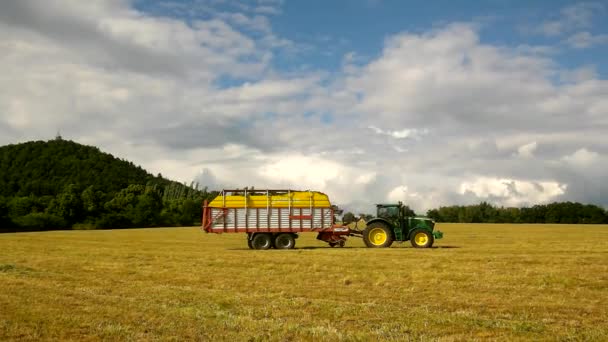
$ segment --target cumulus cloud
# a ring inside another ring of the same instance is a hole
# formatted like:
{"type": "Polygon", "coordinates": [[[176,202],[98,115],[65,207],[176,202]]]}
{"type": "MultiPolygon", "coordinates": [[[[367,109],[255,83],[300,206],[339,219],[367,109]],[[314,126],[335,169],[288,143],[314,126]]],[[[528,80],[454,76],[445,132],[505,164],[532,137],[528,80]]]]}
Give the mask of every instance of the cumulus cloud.
{"type": "Polygon", "coordinates": [[[304,155],[280,155],[269,157],[259,171],[260,175],[268,180],[270,184],[279,182],[284,182],[288,184],[307,184],[313,188],[326,188],[329,183],[355,186],[368,184],[375,176],[375,172],[363,172],[347,165],[343,165],[317,156],[305,156],[304,155]]]}
{"type": "Polygon", "coordinates": [[[358,106],[359,110],[369,113],[376,113],[376,117],[393,125],[400,124],[417,127],[423,126],[431,120],[437,125],[462,125],[483,127],[503,125],[512,127],[521,125],[520,118],[531,109],[524,106],[535,105],[533,99],[550,96],[554,89],[546,77],[550,72],[551,62],[541,57],[536,57],[497,47],[480,44],[477,33],[471,25],[457,24],[424,35],[404,34],[396,35],[388,40],[382,56],[362,68],[359,74],[349,77],[347,84],[351,90],[360,94],[362,99],[358,106]],[[519,96],[521,100],[516,103],[508,103],[506,99],[513,99],[519,96]]]}
{"type": "Polygon", "coordinates": [[[550,36],[557,36],[573,30],[590,27],[595,16],[605,10],[605,6],[598,2],[582,2],[565,7],[560,10],[559,14],[555,19],[545,21],[535,30],[538,32],[550,36]]]}
{"type": "Polygon", "coordinates": [[[272,30],[268,18],[264,16],[256,15],[251,17],[247,16],[242,13],[228,13],[224,12],[218,14],[218,17],[226,20],[236,25],[256,31],[263,32],[271,32],[272,30]]]}
{"type": "Polygon", "coordinates": [[[421,195],[415,192],[410,192],[407,186],[402,186],[396,187],[388,193],[387,198],[390,201],[394,203],[401,201],[407,203],[414,201],[421,195]]]}
{"type": "Polygon", "coordinates": [[[189,24],[174,16],[150,15],[134,8],[129,1],[80,2],[52,0],[43,9],[36,1],[0,2],[0,144],[53,137],[59,129],[64,137],[91,144],[168,177],[188,182],[195,178],[212,187],[283,187],[326,191],[335,203],[355,212],[372,212],[374,203],[401,200],[420,212],[433,207],[487,200],[500,205],[523,205],[560,199],[573,199],[608,204],[602,184],[607,183],[603,170],[608,145],[604,137],[608,132],[608,82],[595,73],[561,67],[548,55],[529,48],[498,46],[481,41],[478,26],[458,22],[418,33],[402,32],[387,37],[380,55],[367,61],[346,54],[342,69],[284,73],[274,63],[275,54],[289,47],[289,41],[273,32],[271,22],[255,12],[255,6],[271,6],[280,10],[281,2],[264,2],[229,12],[204,8],[209,18],[189,17],[189,24]],[[554,82],[559,76],[568,82],[554,82]]]}
{"type": "Polygon", "coordinates": [[[511,206],[531,205],[537,203],[546,203],[553,200],[557,197],[564,194],[567,188],[567,184],[561,184],[557,182],[549,181],[526,181],[510,179],[503,179],[483,177],[479,177],[471,181],[466,181],[461,184],[460,189],[460,193],[464,195],[468,193],[472,193],[477,197],[494,201],[498,200],[506,205],[511,206]]]}
{"type": "Polygon", "coordinates": [[[578,49],[593,47],[591,46],[602,44],[608,44],[608,34],[602,34],[594,35],[589,32],[579,32],[570,36],[566,41],[566,43],[575,48],[580,48],[578,49]]]}
{"type": "Polygon", "coordinates": [[[257,5],[254,9],[255,12],[260,13],[273,15],[277,15],[281,13],[281,6],[284,2],[281,0],[259,0],[257,5]]]}
{"type": "Polygon", "coordinates": [[[420,130],[416,129],[412,129],[390,130],[384,130],[379,128],[375,126],[369,126],[368,128],[375,132],[377,134],[389,136],[396,139],[403,139],[410,138],[419,139],[423,135],[428,134],[428,130],[424,129],[420,130]]]}
{"type": "Polygon", "coordinates": [[[518,156],[522,157],[523,158],[532,158],[537,147],[537,143],[535,141],[530,143],[523,145],[518,148],[518,156]]]}
{"type": "Polygon", "coordinates": [[[562,160],[570,164],[575,166],[582,167],[588,166],[599,159],[599,154],[595,152],[587,150],[586,148],[582,148],[569,155],[563,156],[562,160]]]}
{"type": "Polygon", "coordinates": [[[565,83],[581,83],[581,82],[593,80],[597,78],[597,72],[595,67],[591,65],[587,65],[571,70],[564,70],[560,72],[560,80],[565,83]]]}

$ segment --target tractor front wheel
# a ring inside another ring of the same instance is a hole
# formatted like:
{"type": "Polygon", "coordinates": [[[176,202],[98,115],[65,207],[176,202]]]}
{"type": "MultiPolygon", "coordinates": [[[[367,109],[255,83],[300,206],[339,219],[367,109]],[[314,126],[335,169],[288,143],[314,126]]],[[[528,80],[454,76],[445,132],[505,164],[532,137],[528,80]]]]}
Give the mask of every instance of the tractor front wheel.
{"type": "Polygon", "coordinates": [[[431,248],[434,242],[434,238],[432,233],[424,229],[415,229],[410,236],[410,241],[413,247],[418,248],[431,248]]]}
{"type": "Polygon", "coordinates": [[[367,247],[374,248],[386,248],[391,246],[393,242],[393,238],[391,230],[387,225],[381,222],[375,222],[367,226],[363,232],[363,240],[367,247]]]}

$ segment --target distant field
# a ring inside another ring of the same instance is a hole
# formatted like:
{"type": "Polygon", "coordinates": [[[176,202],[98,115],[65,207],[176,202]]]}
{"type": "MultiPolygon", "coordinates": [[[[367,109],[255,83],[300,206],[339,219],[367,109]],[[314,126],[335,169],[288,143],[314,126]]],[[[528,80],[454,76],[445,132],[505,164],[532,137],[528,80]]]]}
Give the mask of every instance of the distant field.
{"type": "Polygon", "coordinates": [[[302,234],[295,250],[254,251],[247,249],[244,234],[209,235],[194,228],[176,228],[96,231],[67,231],[13,234],[0,234],[0,340],[98,340],[311,340],[510,340],[608,340],[608,226],[440,224],[446,236],[430,250],[412,249],[408,243],[381,250],[364,248],[361,239],[351,238],[345,248],[329,248],[312,234],[302,234]]]}

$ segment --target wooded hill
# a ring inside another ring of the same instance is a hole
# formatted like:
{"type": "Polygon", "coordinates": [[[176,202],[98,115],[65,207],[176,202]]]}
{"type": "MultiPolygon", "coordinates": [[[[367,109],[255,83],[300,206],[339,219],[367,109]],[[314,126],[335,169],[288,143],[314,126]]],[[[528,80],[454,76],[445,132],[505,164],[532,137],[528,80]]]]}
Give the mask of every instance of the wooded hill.
{"type": "Polygon", "coordinates": [[[84,145],[59,138],[49,141],[36,141],[0,147],[0,230],[11,231],[71,228],[80,229],[164,226],[200,224],[201,202],[217,195],[204,188],[199,190],[196,184],[185,185],[164,178],[160,175],[154,176],[131,162],[119,159],[92,146],[84,145]]]}

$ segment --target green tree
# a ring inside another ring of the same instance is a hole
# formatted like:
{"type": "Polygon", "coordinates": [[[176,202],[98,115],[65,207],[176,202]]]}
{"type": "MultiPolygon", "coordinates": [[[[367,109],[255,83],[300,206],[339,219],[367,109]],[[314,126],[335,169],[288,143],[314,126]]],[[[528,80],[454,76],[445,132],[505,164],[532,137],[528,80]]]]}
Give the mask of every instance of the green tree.
{"type": "Polygon", "coordinates": [[[355,221],[356,220],[355,216],[352,212],[348,212],[344,214],[342,220],[343,224],[348,224],[355,221]]]}
{"type": "Polygon", "coordinates": [[[443,219],[440,214],[438,209],[431,209],[427,211],[426,216],[437,222],[444,222],[443,219]]]}
{"type": "Polygon", "coordinates": [[[55,200],[50,203],[47,212],[63,219],[70,225],[78,222],[83,216],[83,212],[82,201],[80,196],[80,192],[77,186],[73,184],[70,184],[65,187],[63,192],[58,195],[55,200]]]}
{"type": "Polygon", "coordinates": [[[104,196],[103,192],[95,190],[94,186],[91,185],[84,190],[81,195],[81,199],[83,207],[84,215],[87,217],[97,217],[103,210],[103,203],[104,196]]]}
{"type": "Polygon", "coordinates": [[[10,218],[14,220],[17,218],[24,216],[34,211],[36,205],[34,197],[28,196],[23,196],[21,197],[15,197],[11,199],[8,205],[8,213],[10,218]]]}
{"type": "Polygon", "coordinates": [[[0,197],[0,229],[12,227],[12,222],[9,216],[9,207],[7,201],[4,197],[0,197]]]}
{"type": "Polygon", "coordinates": [[[201,223],[202,210],[200,202],[192,199],[187,199],[183,201],[181,208],[182,213],[179,219],[179,224],[184,226],[188,226],[201,223]]]}
{"type": "Polygon", "coordinates": [[[520,221],[520,210],[521,209],[512,207],[506,208],[502,208],[502,207],[497,210],[497,219],[494,221],[497,223],[519,223],[520,221]]]}
{"type": "Polygon", "coordinates": [[[153,226],[159,225],[163,206],[161,197],[157,190],[152,187],[148,187],[141,185],[130,185],[115,195],[113,199],[105,204],[105,208],[108,212],[118,214],[111,219],[118,221],[122,225],[142,227],[153,226]]]}
{"type": "Polygon", "coordinates": [[[136,203],[132,211],[126,213],[126,216],[131,219],[131,220],[135,226],[140,227],[157,226],[160,222],[160,215],[162,208],[162,202],[159,194],[155,190],[151,190],[137,196],[136,203]]]}
{"type": "Polygon", "coordinates": [[[405,205],[404,205],[402,209],[403,215],[407,217],[412,217],[416,216],[416,214],[409,206],[405,205]]]}
{"type": "Polygon", "coordinates": [[[453,206],[449,207],[441,207],[438,209],[439,215],[441,218],[441,222],[460,222],[459,219],[459,207],[457,206],[453,206]]]}
{"type": "Polygon", "coordinates": [[[608,223],[608,218],[605,211],[601,208],[597,206],[593,205],[585,205],[582,211],[582,217],[579,223],[588,223],[595,224],[608,223]]]}
{"type": "Polygon", "coordinates": [[[64,229],[69,227],[69,224],[62,218],[58,216],[51,214],[39,212],[34,212],[36,213],[31,213],[16,219],[15,222],[19,227],[19,230],[24,231],[33,231],[55,229],[64,229]]]}

